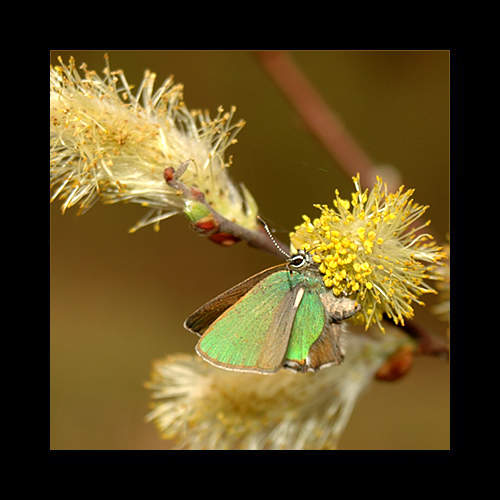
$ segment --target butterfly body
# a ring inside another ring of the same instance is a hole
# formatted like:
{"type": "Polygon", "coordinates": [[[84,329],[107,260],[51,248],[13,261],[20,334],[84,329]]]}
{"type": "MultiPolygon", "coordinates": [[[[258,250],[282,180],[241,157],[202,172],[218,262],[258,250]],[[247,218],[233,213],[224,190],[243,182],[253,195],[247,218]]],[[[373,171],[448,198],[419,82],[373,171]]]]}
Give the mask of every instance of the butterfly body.
{"type": "Polygon", "coordinates": [[[300,251],[285,263],[266,270],[251,277],[210,301],[190,316],[184,324],[187,329],[201,336],[196,348],[197,353],[205,360],[219,367],[231,370],[271,374],[285,368],[300,372],[315,371],[326,366],[341,364],[344,354],[340,343],[341,321],[355,314],[360,308],[359,304],[347,297],[339,298],[324,286],[321,273],[308,252],[300,251]]]}

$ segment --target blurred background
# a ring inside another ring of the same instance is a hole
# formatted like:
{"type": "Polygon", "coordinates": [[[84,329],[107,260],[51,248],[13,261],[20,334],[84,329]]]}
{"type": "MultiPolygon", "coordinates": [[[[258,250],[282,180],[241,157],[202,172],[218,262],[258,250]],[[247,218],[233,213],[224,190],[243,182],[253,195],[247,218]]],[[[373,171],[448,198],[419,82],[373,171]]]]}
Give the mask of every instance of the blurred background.
{"type": "MultiPolygon", "coordinates": [[[[61,216],[59,200],[50,207],[50,325],[50,448],[57,450],[137,450],[166,448],[153,424],[145,424],[150,392],[144,388],[153,361],[175,352],[193,353],[197,337],[182,328],[183,320],[206,301],[254,273],[277,263],[273,257],[240,244],[226,249],[195,235],[181,215],[163,222],[157,234],[151,226],[129,235],[128,230],[147,210],[137,205],[97,205],[79,218],[74,207],[61,216]]],[[[344,198],[350,198],[353,183],[303,126],[293,109],[249,51],[109,51],[111,69],[123,69],[130,84],[139,85],[147,68],[158,74],[158,85],[170,75],[185,86],[184,98],[188,108],[203,108],[215,115],[219,105],[237,107],[235,121],[241,118],[248,122],[226,153],[233,155],[232,178],[246,185],[258,202],[261,216],[277,231],[277,237],[287,242],[287,233],[302,221],[302,214],[316,217],[315,203],[331,204],[336,187],[344,198]]],[[[415,188],[414,200],[430,207],[425,216],[432,221],[430,229],[438,243],[444,243],[449,227],[449,196],[450,60],[448,51],[293,51],[289,53],[375,164],[397,167],[406,188],[415,188]]],[[[394,383],[374,382],[360,399],[338,448],[342,449],[386,449],[391,450],[450,449],[449,363],[432,358],[418,357],[409,375],[394,383]]],[[[52,51],[49,60],[54,65],[60,55],[66,64],[70,56],[100,73],[105,66],[104,51],[52,51]]],[[[434,297],[428,295],[426,308],[416,306],[416,319],[443,339],[448,326],[429,314],[434,297]]]]}

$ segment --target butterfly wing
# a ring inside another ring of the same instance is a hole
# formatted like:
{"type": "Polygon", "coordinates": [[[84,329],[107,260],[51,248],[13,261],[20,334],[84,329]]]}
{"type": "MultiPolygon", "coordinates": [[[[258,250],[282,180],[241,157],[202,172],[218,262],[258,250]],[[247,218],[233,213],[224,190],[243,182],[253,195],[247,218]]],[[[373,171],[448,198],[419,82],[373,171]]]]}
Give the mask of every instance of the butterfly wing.
{"type": "Polygon", "coordinates": [[[337,365],[343,361],[344,354],[340,343],[341,327],[339,323],[355,314],[362,307],[351,299],[335,297],[331,291],[325,288],[316,268],[309,268],[301,272],[291,272],[285,263],[256,274],[210,301],[190,316],[185,322],[185,329],[202,336],[196,347],[198,354],[208,362],[225,369],[261,373],[274,373],[284,366],[296,371],[315,371],[326,366],[337,365]]]}
{"type": "Polygon", "coordinates": [[[278,271],[286,269],[286,264],[280,264],[280,265],[269,268],[249,278],[221,294],[208,302],[192,314],[184,323],[184,327],[191,332],[201,336],[218,317],[231,307],[247,293],[258,283],[263,280],[268,276],[278,271]]]}
{"type": "Polygon", "coordinates": [[[339,365],[343,362],[345,354],[341,344],[342,325],[333,323],[331,324],[326,324],[321,335],[312,345],[307,359],[305,365],[305,371],[315,371],[330,366],[339,365]]]}
{"type": "Polygon", "coordinates": [[[259,280],[244,294],[221,314],[206,330],[196,347],[198,354],[207,361],[219,367],[231,370],[268,374],[277,372],[283,365],[283,361],[287,348],[295,314],[302,298],[305,289],[296,283],[291,274],[285,267],[277,266],[279,269],[259,280]]]}
{"type": "Polygon", "coordinates": [[[306,364],[310,349],[313,344],[320,336],[324,328],[325,322],[324,307],[318,294],[303,288],[303,296],[299,306],[296,311],[289,342],[285,358],[285,366],[296,371],[307,371],[306,364]]]}
{"type": "Polygon", "coordinates": [[[331,291],[323,289],[319,292],[314,288],[306,290],[304,296],[296,313],[295,320],[292,330],[284,366],[293,370],[302,372],[313,371],[329,366],[341,364],[344,358],[344,354],[341,344],[341,321],[350,317],[360,310],[361,306],[356,302],[347,298],[336,298],[331,291]]]}

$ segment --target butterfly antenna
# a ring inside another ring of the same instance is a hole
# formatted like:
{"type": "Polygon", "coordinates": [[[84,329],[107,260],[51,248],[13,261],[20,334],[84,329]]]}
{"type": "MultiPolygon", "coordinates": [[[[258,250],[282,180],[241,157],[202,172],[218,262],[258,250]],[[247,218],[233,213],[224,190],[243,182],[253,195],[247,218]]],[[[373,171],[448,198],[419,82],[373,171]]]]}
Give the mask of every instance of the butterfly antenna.
{"type": "Polygon", "coordinates": [[[273,236],[272,235],[270,230],[268,226],[264,220],[258,215],[257,214],[257,219],[262,223],[267,233],[274,244],[278,249],[281,253],[282,253],[289,259],[290,259],[290,255],[283,250],[277,243],[273,236]]]}

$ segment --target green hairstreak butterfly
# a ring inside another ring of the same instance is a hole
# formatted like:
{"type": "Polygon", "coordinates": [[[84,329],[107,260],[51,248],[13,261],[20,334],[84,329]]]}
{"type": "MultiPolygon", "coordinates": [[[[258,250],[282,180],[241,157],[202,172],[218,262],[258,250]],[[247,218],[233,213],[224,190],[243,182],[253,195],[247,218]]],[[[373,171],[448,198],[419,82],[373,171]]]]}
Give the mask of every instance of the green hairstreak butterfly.
{"type": "Polygon", "coordinates": [[[347,297],[337,297],[325,286],[317,264],[313,261],[311,253],[300,250],[297,254],[290,256],[286,262],[258,273],[211,300],[191,315],[184,323],[186,329],[201,336],[196,348],[197,353],[207,362],[224,369],[265,374],[275,373],[284,367],[299,372],[315,371],[326,366],[337,365],[343,361],[344,353],[340,342],[341,328],[340,322],[354,315],[362,306],[347,297]]]}

